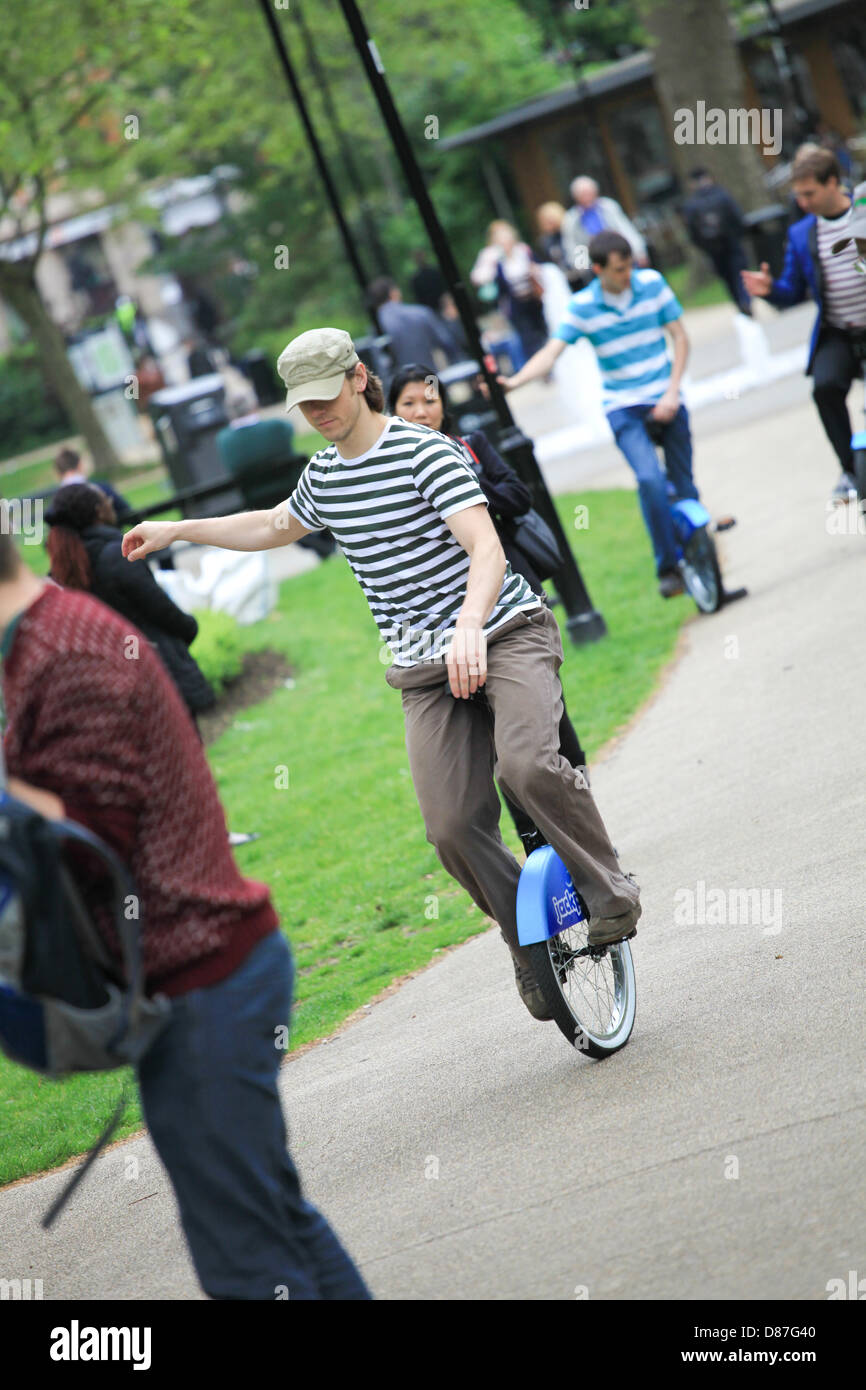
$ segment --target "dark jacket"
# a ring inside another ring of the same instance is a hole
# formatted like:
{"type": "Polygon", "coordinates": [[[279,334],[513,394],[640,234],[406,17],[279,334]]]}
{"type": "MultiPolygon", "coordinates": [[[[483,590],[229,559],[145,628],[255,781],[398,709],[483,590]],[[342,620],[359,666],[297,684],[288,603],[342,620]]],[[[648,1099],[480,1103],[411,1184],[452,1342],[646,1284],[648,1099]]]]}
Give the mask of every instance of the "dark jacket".
{"type": "Polygon", "coordinates": [[[714,184],[697,190],[684,204],[682,210],[691,239],[698,246],[704,248],[714,248],[729,242],[740,240],[745,229],[742,213],[734,198],[724,189],[714,184]]]}
{"type": "Polygon", "coordinates": [[[122,554],[122,532],[112,527],[96,524],[82,531],[81,537],[90,561],[92,578],[91,593],[135,625],[156,649],[191,713],[202,711],[215,703],[215,694],[188,649],[199,629],[194,617],[181,610],[160,587],[146,562],[130,562],[122,554]]]}
{"type": "Polygon", "coordinates": [[[470,461],[487,500],[490,514],[498,533],[508,562],[514,572],[522,575],[537,594],[544,593],[542,583],[526,556],[508,535],[502,524],[526,513],[531,508],[531,495],[528,488],[504,460],[481,431],[467,435],[463,441],[471,450],[470,461]]]}
{"type": "Polygon", "coordinates": [[[449,363],[459,360],[460,355],[454,338],[444,320],[427,307],[395,301],[388,301],[377,310],[382,332],[390,337],[389,350],[395,367],[412,363],[433,363],[434,352],[437,348],[444,353],[449,363]]]}
{"type": "Polygon", "coordinates": [[[91,478],[90,481],[109,497],[113,504],[118,519],[129,513],[132,509],[128,501],[107,481],[97,478],[91,478]]]}

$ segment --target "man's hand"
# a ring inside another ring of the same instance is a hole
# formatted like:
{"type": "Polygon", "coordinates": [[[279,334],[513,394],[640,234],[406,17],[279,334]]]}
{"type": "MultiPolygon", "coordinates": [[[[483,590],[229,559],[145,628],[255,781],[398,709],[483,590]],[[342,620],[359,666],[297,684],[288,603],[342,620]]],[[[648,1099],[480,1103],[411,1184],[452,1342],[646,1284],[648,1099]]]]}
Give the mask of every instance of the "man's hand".
{"type": "Polygon", "coordinates": [[[171,522],[148,521],[139,523],[124,535],[122,542],[122,553],[129,560],[139,560],[151,553],[166,548],[176,537],[177,523],[171,522]]]}
{"type": "Polygon", "coordinates": [[[486,634],[483,628],[469,626],[461,627],[457,625],[446,660],[450,689],[454,698],[467,698],[486,683],[487,672],[486,634]]]}
{"type": "Polygon", "coordinates": [[[741,275],[743,285],[750,295],[760,297],[766,297],[772,289],[773,280],[768,263],[763,262],[759,271],[742,270],[741,275]]]}
{"type": "Polygon", "coordinates": [[[650,412],[650,417],[666,424],[673,419],[679,408],[679,402],[678,393],[667,391],[659,400],[650,412]]]}
{"type": "Polygon", "coordinates": [[[513,377],[506,377],[502,375],[497,375],[497,381],[504,391],[507,392],[513,389],[516,379],[516,375],[513,377]]]}
{"type": "Polygon", "coordinates": [[[10,795],[29,805],[47,819],[54,820],[61,820],[65,818],[65,808],[61,799],[53,793],[35,787],[14,776],[8,776],[7,785],[10,795]]]}

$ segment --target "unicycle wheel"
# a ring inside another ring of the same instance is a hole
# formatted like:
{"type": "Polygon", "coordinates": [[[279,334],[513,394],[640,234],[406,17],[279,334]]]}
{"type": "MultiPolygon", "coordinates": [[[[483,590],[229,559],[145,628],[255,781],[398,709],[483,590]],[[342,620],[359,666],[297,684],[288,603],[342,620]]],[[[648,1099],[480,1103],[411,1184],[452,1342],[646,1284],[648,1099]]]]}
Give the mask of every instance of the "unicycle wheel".
{"type": "Polygon", "coordinates": [[[685,586],[701,612],[712,613],[720,609],[724,596],[724,588],[715,545],[705,526],[699,527],[692,534],[683,546],[683,559],[680,567],[685,586]]]}
{"type": "Polygon", "coordinates": [[[562,1033],[577,1050],[598,1059],[610,1056],[628,1042],[634,1023],[636,1004],[635,972],[628,941],[601,948],[589,948],[584,920],[556,935],[529,947],[535,976],[553,1018],[562,1033]]]}

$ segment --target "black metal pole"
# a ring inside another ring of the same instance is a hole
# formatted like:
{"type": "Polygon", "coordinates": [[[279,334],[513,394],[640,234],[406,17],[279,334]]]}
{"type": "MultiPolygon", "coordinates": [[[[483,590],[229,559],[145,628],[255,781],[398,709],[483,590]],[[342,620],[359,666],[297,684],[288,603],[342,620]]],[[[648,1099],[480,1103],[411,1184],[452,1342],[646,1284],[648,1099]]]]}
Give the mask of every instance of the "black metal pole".
{"type": "Polygon", "coordinates": [[[277,55],[302,121],[305,132],[342,238],[347,257],[357,280],[365,307],[373,321],[377,335],[382,332],[376,312],[369,306],[366,293],[369,280],[358,255],[356,244],[343,213],[338,194],[313,125],[270,0],[260,0],[260,7],[264,15],[277,55]]]}
{"type": "Polygon", "coordinates": [[[505,434],[501,444],[530,488],[535,506],[556,534],[565,562],[553,577],[568,614],[566,626],[573,641],[583,644],[605,636],[607,630],[602,615],[594,608],[535,457],[531,442],[518,430],[497,377],[487,366],[470,299],[443,228],[427,191],[424,179],[390,92],[381,58],[354,0],[338,0],[340,4],[377,101],[411,194],[419,210],[444,277],[457,307],[467,339],[479,363],[505,434]]]}
{"type": "Polygon", "coordinates": [[[358,200],[359,215],[365,239],[376,265],[378,274],[390,276],[391,272],[387,254],[379,238],[375,223],[351,147],[336,113],[336,107],[327,75],[321,63],[309,28],[304,15],[304,0],[295,0],[294,13],[304,44],[307,62],[312,77],[319,89],[323,113],[332,133],[345,172],[358,200]]]}

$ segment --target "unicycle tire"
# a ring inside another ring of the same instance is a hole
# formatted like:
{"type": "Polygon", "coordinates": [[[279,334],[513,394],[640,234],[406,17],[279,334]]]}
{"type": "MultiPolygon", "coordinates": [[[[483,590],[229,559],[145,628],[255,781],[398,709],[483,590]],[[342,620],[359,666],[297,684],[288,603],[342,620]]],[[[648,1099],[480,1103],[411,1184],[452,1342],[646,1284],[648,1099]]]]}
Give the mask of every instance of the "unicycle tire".
{"type": "Polygon", "coordinates": [[[579,1052],[597,1059],[607,1058],[626,1045],[633,1029],[636,1005],[635,973],[628,941],[589,953],[584,921],[577,926],[529,947],[533,971],[552,1018],[568,1041],[579,1052]]]}
{"type": "Polygon", "coordinates": [[[724,598],[724,588],[715,543],[705,527],[698,527],[683,547],[683,559],[680,566],[683,579],[687,590],[701,612],[706,613],[716,612],[721,606],[724,598]]]}

